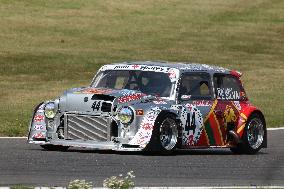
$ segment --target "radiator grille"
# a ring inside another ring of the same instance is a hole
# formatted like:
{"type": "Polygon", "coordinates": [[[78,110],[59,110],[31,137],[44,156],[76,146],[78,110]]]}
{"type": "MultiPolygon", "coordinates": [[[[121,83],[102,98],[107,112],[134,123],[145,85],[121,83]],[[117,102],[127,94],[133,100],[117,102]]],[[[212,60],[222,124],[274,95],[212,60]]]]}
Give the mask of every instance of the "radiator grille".
{"type": "Polygon", "coordinates": [[[101,117],[85,115],[70,114],[66,114],[65,117],[65,135],[67,139],[79,139],[90,140],[103,141],[107,141],[108,137],[108,118],[106,117],[101,117]]]}

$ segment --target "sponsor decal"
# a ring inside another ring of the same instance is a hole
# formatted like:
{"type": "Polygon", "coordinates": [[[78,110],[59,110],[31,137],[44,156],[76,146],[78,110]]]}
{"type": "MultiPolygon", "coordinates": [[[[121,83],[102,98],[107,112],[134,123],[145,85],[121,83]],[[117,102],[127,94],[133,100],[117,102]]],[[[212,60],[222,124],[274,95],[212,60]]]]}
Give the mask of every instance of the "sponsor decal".
{"type": "Polygon", "coordinates": [[[175,76],[176,78],[176,74],[174,70],[174,69],[168,67],[156,66],[151,66],[140,64],[142,65],[136,64],[134,65],[108,65],[104,66],[100,69],[101,71],[108,70],[138,70],[147,71],[164,72],[168,73],[170,72],[172,77],[175,76]]]}
{"type": "Polygon", "coordinates": [[[144,113],[143,109],[136,109],[138,110],[134,110],[136,111],[136,115],[139,116],[145,115],[144,114],[144,113]]]}
{"type": "Polygon", "coordinates": [[[149,121],[148,123],[142,123],[141,126],[144,130],[152,130],[153,128],[153,123],[152,125],[149,121]]]}
{"type": "Polygon", "coordinates": [[[154,100],[153,103],[156,104],[167,104],[167,102],[166,101],[162,99],[157,99],[159,100],[154,100]]]}
{"type": "Polygon", "coordinates": [[[181,108],[181,106],[179,105],[171,105],[170,109],[177,111],[179,111],[181,108]]]}
{"type": "Polygon", "coordinates": [[[166,67],[154,66],[149,66],[141,65],[140,70],[145,71],[153,71],[162,72],[166,72],[170,69],[166,67]]]}
{"type": "Polygon", "coordinates": [[[149,142],[151,138],[152,134],[153,126],[154,128],[155,121],[158,115],[161,111],[159,108],[154,108],[146,114],[141,123],[138,131],[134,137],[129,143],[129,144],[136,145],[140,145],[141,147],[145,147],[149,142]]]}
{"type": "Polygon", "coordinates": [[[239,101],[235,101],[233,102],[238,111],[242,110],[241,109],[241,106],[239,101]]]}
{"type": "Polygon", "coordinates": [[[140,99],[144,96],[146,95],[142,93],[135,93],[137,94],[133,94],[131,95],[125,96],[118,98],[118,102],[120,103],[124,103],[135,100],[139,100],[140,99]]]}
{"type": "Polygon", "coordinates": [[[140,67],[140,65],[132,65],[131,67],[134,69],[139,69],[140,67]]]}
{"type": "Polygon", "coordinates": [[[170,69],[168,72],[169,78],[172,78],[170,79],[176,78],[177,75],[174,69],[170,69]]]}
{"type": "Polygon", "coordinates": [[[129,69],[131,67],[128,65],[118,65],[113,68],[114,70],[121,69],[129,69]]]}
{"type": "Polygon", "coordinates": [[[224,117],[225,123],[229,123],[236,122],[237,120],[237,116],[236,116],[234,111],[232,107],[227,105],[224,112],[224,117]]]}
{"type": "Polygon", "coordinates": [[[143,120],[145,121],[143,122],[149,122],[154,123],[156,119],[157,115],[156,111],[152,111],[148,112],[146,116],[145,116],[143,120]]]}
{"type": "Polygon", "coordinates": [[[38,108],[37,113],[44,113],[44,110],[43,109],[39,109],[38,108]]]}
{"type": "Polygon", "coordinates": [[[142,134],[144,133],[139,133],[139,138],[137,140],[137,144],[139,145],[143,145],[145,143],[149,143],[146,141],[150,141],[151,133],[152,132],[145,132],[147,133],[142,134]]]}
{"type": "Polygon", "coordinates": [[[43,122],[44,120],[44,116],[42,115],[35,115],[34,120],[36,122],[43,122]]]}
{"type": "Polygon", "coordinates": [[[239,92],[234,90],[231,88],[217,88],[217,98],[223,100],[229,100],[240,99],[240,94],[239,92]]]}
{"type": "Polygon", "coordinates": [[[190,100],[191,99],[191,95],[183,95],[182,94],[181,99],[186,100],[190,100]]]}
{"type": "Polygon", "coordinates": [[[42,132],[40,132],[35,134],[34,134],[32,138],[41,139],[46,138],[46,134],[42,132]]]}
{"type": "Polygon", "coordinates": [[[44,126],[40,124],[37,124],[33,126],[33,129],[36,130],[44,130],[44,126]]]}
{"type": "Polygon", "coordinates": [[[121,64],[123,65],[106,65],[100,68],[100,71],[111,70],[135,70],[148,71],[159,72],[168,73],[169,77],[172,82],[176,80],[178,76],[179,70],[175,68],[172,68],[160,66],[152,66],[140,64],[129,65],[125,65],[121,64]]]}
{"type": "Polygon", "coordinates": [[[200,101],[195,101],[191,102],[194,104],[192,105],[199,106],[207,106],[205,107],[209,106],[212,106],[213,102],[212,101],[204,100],[198,100],[200,101]]]}

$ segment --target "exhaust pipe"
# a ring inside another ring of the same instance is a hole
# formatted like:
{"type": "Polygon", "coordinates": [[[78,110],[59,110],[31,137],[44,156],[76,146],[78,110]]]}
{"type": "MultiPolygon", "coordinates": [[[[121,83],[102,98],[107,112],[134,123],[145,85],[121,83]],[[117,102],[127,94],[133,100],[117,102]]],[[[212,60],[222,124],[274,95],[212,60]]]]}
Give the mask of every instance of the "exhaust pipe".
{"type": "Polygon", "coordinates": [[[235,131],[231,130],[228,132],[229,135],[233,137],[233,141],[237,144],[238,144],[242,141],[241,140],[239,136],[235,131]]]}

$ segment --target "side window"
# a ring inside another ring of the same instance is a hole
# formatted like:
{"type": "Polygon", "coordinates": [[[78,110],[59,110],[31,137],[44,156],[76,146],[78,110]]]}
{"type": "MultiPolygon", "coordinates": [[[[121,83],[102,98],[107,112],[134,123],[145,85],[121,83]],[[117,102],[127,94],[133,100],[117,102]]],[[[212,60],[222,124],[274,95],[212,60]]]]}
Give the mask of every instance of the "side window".
{"type": "Polygon", "coordinates": [[[239,79],[231,75],[225,75],[215,74],[214,76],[214,80],[215,94],[217,98],[217,99],[224,100],[240,100],[240,96],[241,90],[239,79]]]}
{"type": "Polygon", "coordinates": [[[211,99],[212,95],[211,91],[210,76],[208,73],[184,73],[181,79],[179,94],[180,99],[182,97],[180,96],[187,95],[189,100],[207,99],[211,99]]]}

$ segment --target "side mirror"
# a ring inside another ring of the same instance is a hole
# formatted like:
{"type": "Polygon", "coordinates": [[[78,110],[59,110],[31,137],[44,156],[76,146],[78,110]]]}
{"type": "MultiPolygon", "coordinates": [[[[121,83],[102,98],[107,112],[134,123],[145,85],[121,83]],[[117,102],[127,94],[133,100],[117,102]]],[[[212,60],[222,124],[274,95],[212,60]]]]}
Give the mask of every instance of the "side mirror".
{"type": "Polygon", "coordinates": [[[181,100],[184,101],[190,100],[191,96],[192,95],[181,95],[181,100]]]}

